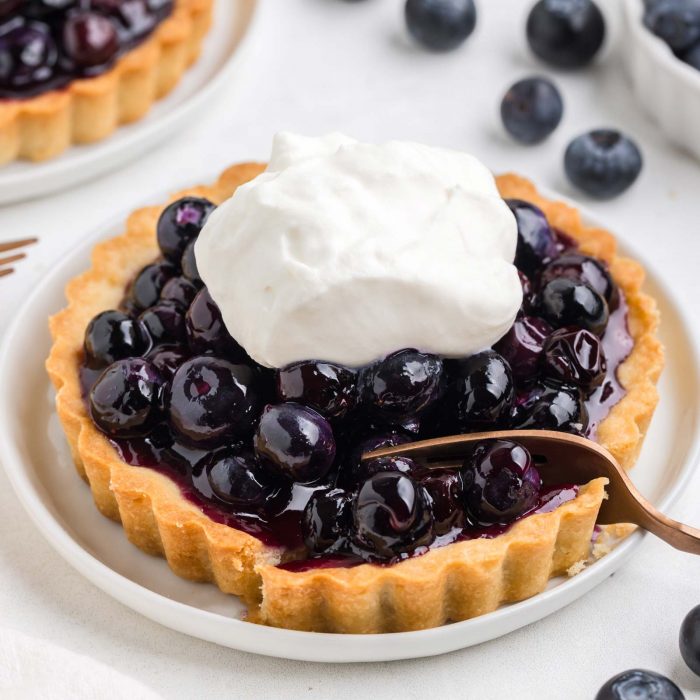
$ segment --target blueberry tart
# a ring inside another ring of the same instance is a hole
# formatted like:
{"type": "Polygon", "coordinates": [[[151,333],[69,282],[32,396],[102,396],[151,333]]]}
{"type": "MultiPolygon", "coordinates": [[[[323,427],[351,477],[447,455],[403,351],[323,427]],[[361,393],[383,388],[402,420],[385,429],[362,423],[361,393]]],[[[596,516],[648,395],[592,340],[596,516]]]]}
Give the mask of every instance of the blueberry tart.
{"type": "Polygon", "coordinates": [[[107,137],[120,125],[136,121],[145,115],[154,102],[170,92],[199,54],[202,40],[210,26],[213,0],[1,0],[0,5],[0,165],[18,159],[41,161],[57,156],[72,144],[91,143],[107,137]]]}
{"type": "Polygon", "coordinates": [[[613,235],[584,224],[575,208],[543,198],[528,181],[510,174],[494,179],[482,165],[459,154],[398,142],[375,148],[333,134],[324,140],[279,137],[269,165],[241,164],[226,171],[215,184],[181,192],[166,205],[139,209],[129,217],[124,235],[96,245],[91,269],[68,283],[68,306],[50,320],[54,344],[46,366],[57,391],[57,408],[79,473],[88,483],[100,512],[121,523],[129,540],[145,552],[165,557],[175,573],[193,581],[208,581],[245,600],[251,621],[298,630],[369,633],[422,629],[473,617],[541,592],[552,575],[573,574],[613,545],[630,527],[595,525],[607,481],[543,485],[534,459],[522,445],[505,440],[479,443],[462,465],[436,470],[405,457],[361,458],[373,449],[453,433],[515,427],[557,429],[586,436],[604,445],[629,469],[634,463],[657,402],[656,382],[663,364],[655,302],[641,290],[645,273],[637,262],[618,256],[613,235]],[[466,328],[455,323],[461,313],[470,320],[466,328]]]}

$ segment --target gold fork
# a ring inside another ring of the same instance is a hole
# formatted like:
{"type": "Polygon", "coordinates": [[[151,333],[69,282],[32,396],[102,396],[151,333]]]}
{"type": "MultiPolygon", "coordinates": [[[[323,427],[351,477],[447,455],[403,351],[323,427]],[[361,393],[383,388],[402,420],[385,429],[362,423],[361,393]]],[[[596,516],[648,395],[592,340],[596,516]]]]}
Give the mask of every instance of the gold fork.
{"type": "MultiPolygon", "coordinates": [[[[24,252],[14,254],[4,257],[0,257],[0,277],[12,274],[14,270],[13,266],[8,268],[3,266],[16,262],[26,257],[24,252]]],[[[31,238],[27,239],[0,243],[0,253],[16,250],[27,246],[36,243],[38,239],[36,238],[31,238]]]]}

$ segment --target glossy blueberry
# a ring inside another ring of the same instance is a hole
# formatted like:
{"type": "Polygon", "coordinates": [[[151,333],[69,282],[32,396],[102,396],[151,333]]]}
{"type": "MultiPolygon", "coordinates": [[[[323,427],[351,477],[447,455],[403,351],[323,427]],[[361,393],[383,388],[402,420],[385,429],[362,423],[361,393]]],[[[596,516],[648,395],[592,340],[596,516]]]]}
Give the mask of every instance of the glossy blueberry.
{"type": "Polygon", "coordinates": [[[547,283],[542,290],[541,297],[541,308],[543,317],[555,328],[574,326],[588,330],[598,335],[602,335],[605,330],[609,316],[608,305],[603,297],[585,283],[565,277],[559,277],[547,283]]]}
{"type": "Polygon", "coordinates": [[[523,420],[514,427],[525,429],[535,429],[558,430],[584,436],[589,424],[589,418],[581,390],[576,386],[545,382],[538,390],[533,391],[531,400],[527,401],[526,410],[521,411],[518,415],[523,420]]]}
{"type": "Polygon", "coordinates": [[[347,483],[351,483],[354,488],[376,474],[382,472],[395,472],[405,474],[410,476],[417,474],[420,470],[418,465],[411,458],[402,456],[391,456],[370,459],[362,461],[352,469],[351,478],[347,483]]]}
{"type": "Polygon", "coordinates": [[[19,24],[0,36],[0,89],[13,90],[29,89],[46,81],[53,76],[58,58],[57,48],[48,28],[44,23],[32,22],[27,24],[19,24]]]}
{"type": "Polygon", "coordinates": [[[425,489],[408,476],[395,472],[380,472],[363,483],[353,504],[353,518],[356,540],[360,546],[374,553],[382,559],[390,559],[399,554],[410,553],[420,546],[428,545],[434,537],[434,522],[430,506],[430,499],[425,489]]]}
{"type": "Polygon", "coordinates": [[[150,351],[146,357],[156,368],[164,378],[171,379],[177,370],[190,356],[182,346],[173,346],[164,345],[156,347],[150,351]]]}
{"type": "Polygon", "coordinates": [[[264,408],[254,439],[255,450],[262,464],[273,472],[281,475],[295,482],[310,483],[323,478],[329,471],[335,459],[336,447],[332,429],[327,420],[313,409],[294,403],[284,403],[264,408]]]}
{"type": "Polygon", "coordinates": [[[185,319],[181,307],[174,302],[161,301],[142,312],[137,321],[145,331],[152,346],[167,344],[178,344],[185,341],[186,337],[185,326],[185,319]]]}
{"type": "Polygon", "coordinates": [[[407,0],[405,6],[405,18],[408,29],[413,38],[428,49],[436,51],[447,51],[455,48],[465,41],[471,34],[476,26],[477,14],[474,0],[407,0]]]}
{"type": "Polygon", "coordinates": [[[168,401],[170,423],[176,431],[191,442],[205,446],[215,446],[245,435],[251,431],[260,410],[255,383],[255,373],[247,365],[234,364],[216,357],[199,356],[185,361],[174,374],[168,401]]]}
{"type": "Polygon", "coordinates": [[[561,121],[563,113],[563,101],[558,89],[550,80],[540,77],[533,77],[520,80],[511,86],[506,93],[501,103],[501,119],[506,130],[515,140],[528,145],[542,142],[554,131],[561,121]]]}
{"type": "Polygon", "coordinates": [[[688,49],[694,44],[700,40],[700,4],[695,0],[657,0],[646,4],[643,21],[646,27],[659,37],[675,51],[681,52],[688,49]]]}
{"type": "Polygon", "coordinates": [[[341,418],[356,405],[357,393],[357,371],[335,364],[313,361],[306,361],[291,364],[277,372],[277,393],[280,400],[297,402],[312,407],[327,418],[341,418]]]}
{"type": "Polygon", "coordinates": [[[161,291],[160,300],[176,303],[184,312],[188,309],[195,297],[198,291],[198,287],[188,280],[183,277],[174,277],[166,282],[161,291]]]}
{"type": "Polygon", "coordinates": [[[506,335],[494,346],[494,350],[498,352],[508,363],[516,380],[524,382],[534,379],[537,375],[541,358],[546,340],[552,332],[551,326],[541,318],[533,316],[524,316],[517,319],[506,335]]]}
{"type": "Polygon", "coordinates": [[[158,244],[165,258],[178,265],[188,244],[196,238],[204,225],[208,217],[215,208],[214,204],[206,199],[194,197],[186,197],[174,202],[164,209],[157,224],[157,236],[158,244]]]}
{"type": "Polygon", "coordinates": [[[436,356],[423,353],[410,349],[405,349],[392,354],[383,360],[369,367],[364,371],[361,379],[362,387],[362,401],[373,411],[390,419],[415,416],[438,398],[442,373],[442,360],[436,356]]]}
{"type": "Polygon", "coordinates": [[[89,394],[90,411],[93,421],[103,432],[113,437],[130,437],[140,435],[149,429],[157,417],[163,380],[156,368],[147,360],[140,358],[121,359],[111,365],[102,373],[93,386],[89,394]]]}
{"type": "Polygon", "coordinates": [[[685,700],[685,696],[674,682],[666,677],[650,671],[638,669],[632,669],[619,674],[608,680],[597,693],[595,700],[685,700]]]}
{"type": "Polygon", "coordinates": [[[509,523],[533,508],[538,500],[541,482],[539,473],[533,464],[530,453],[520,444],[507,440],[495,440],[478,443],[472,456],[465,462],[463,475],[465,503],[472,517],[480,524],[509,523]]]}
{"type": "Polygon", "coordinates": [[[109,13],[119,24],[125,34],[130,37],[141,36],[150,31],[155,26],[155,17],[153,12],[151,12],[146,0],[91,0],[109,13]]]}
{"type": "Polygon", "coordinates": [[[518,274],[522,290],[523,298],[519,314],[522,315],[526,314],[534,308],[537,302],[536,295],[533,288],[532,282],[526,274],[520,270],[518,270],[518,274]]]}
{"type": "Polygon", "coordinates": [[[92,368],[105,367],[117,360],[140,355],[146,348],[146,339],[140,325],[125,314],[119,311],[111,310],[100,313],[90,321],[86,330],[84,344],[87,365],[92,368]]]}
{"type": "Polygon", "coordinates": [[[349,494],[342,489],[333,488],[315,491],[309,500],[304,510],[301,523],[302,535],[306,546],[311,552],[319,554],[339,549],[345,543],[351,524],[351,499],[349,494]]]}
{"type": "Polygon", "coordinates": [[[599,129],[581,135],[570,142],[565,153],[564,163],[567,176],[573,184],[587,194],[598,199],[609,199],[617,196],[629,188],[637,179],[642,169],[643,163],[641,152],[635,143],[617,130],[609,129],[599,129]]]}
{"type": "Polygon", "coordinates": [[[183,277],[187,279],[194,284],[200,287],[203,283],[198,271],[195,254],[195,241],[191,241],[184,250],[181,260],[181,268],[183,277]]]}
{"type": "Polygon", "coordinates": [[[591,0],[539,0],[532,9],[527,19],[526,32],[530,48],[540,59],[555,67],[572,69],[584,66],[590,62],[602,46],[605,36],[605,20],[596,3],[591,0]]]}
{"type": "Polygon", "coordinates": [[[492,429],[505,425],[512,407],[514,395],[513,375],[509,365],[503,357],[494,351],[484,351],[458,363],[458,375],[448,390],[446,402],[456,413],[460,426],[463,430],[492,429]]]}
{"type": "Polygon", "coordinates": [[[593,389],[602,383],[605,377],[607,365],[602,343],[598,337],[589,331],[582,329],[570,329],[564,328],[556,331],[546,339],[544,350],[544,372],[551,378],[566,384],[573,384],[587,390],[593,389]]]}
{"type": "Polygon", "coordinates": [[[586,283],[606,300],[609,304],[613,303],[617,295],[617,290],[605,263],[595,258],[577,253],[567,253],[553,260],[542,272],[540,276],[540,286],[544,286],[549,282],[559,277],[565,277],[586,283]]]}
{"type": "Polygon", "coordinates": [[[212,353],[230,360],[247,360],[247,354],[230,335],[226,329],[219,308],[211,297],[206,287],[199,291],[186,314],[186,330],[189,345],[194,353],[212,353]]]}
{"type": "Polygon", "coordinates": [[[175,276],[176,272],[175,268],[167,263],[156,263],[144,267],[131,284],[128,294],[128,299],[136,310],[142,310],[154,305],[158,300],[164,286],[168,280],[175,276]]]}
{"type": "Polygon", "coordinates": [[[252,513],[260,512],[279,495],[279,488],[272,483],[269,477],[259,465],[253,454],[229,449],[216,451],[205,457],[206,461],[204,467],[210,487],[216,497],[240,511],[252,513]]]}
{"type": "Polygon", "coordinates": [[[534,205],[524,201],[515,199],[505,200],[517,220],[518,236],[515,263],[518,269],[531,276],[544,265],[551,261],[557,254],[556,237],[542,211],[534,205]]]}
{"type": "Polygon", "coordinates": [[[436,536],[448,533],[455,528],[463,528],[466,522],[464,503],[464,486],[461,471],[433,470],[420,481],[429,495],[434,521],[434,528],[436,536]]]}
{"type": "Polygon", "coordinates": [[[700,605],[693,608],[684,619],[680,629],[679,644],[682,657],[687,665],[696,675],[700,676],[700,605]]]}
{"type": "Polygon", "coordinates": [[[66,53],[75,65],[85,69],[107,63],[115,57],[119,49],[119,40],[116,28],[110,19],[96,12],[84,11],[69,16],[63,27],[63,45],[66,53]]]}

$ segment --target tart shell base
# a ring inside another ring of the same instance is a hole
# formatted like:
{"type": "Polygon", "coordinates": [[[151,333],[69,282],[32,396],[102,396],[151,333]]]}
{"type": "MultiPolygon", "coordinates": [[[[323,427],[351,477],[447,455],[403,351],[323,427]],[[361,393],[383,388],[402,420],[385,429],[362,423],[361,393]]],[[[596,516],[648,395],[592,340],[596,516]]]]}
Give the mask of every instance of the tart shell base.
{"type": "Polygon", "coordinates": [[[57,156],[73,144],[91,143],[107,137],[120,125],[138,120],[148,112],[153,103],[170,92],[200,53],[201,43],[211,24],[213,0],[177,0],[173,13],[161,23],[147,40],[121,57],[112,69],[94,78],[73,80],[65,89],[51,91],[32,98],[19,100],[0,100],[0,165],[19,159],[42,161],[57,156]]]}
{"type": "MultiPolygon", "coordinates": [[[[126,234],[95,246],[91,269],[70,282],[67,287],[68,306],[49,321],[54,343],[46,366],[57,392],[57,411],[64,428],[78,472],[90,486],[97,507],[106,516],[121,522],[129,540],[148,554],[164,556],[175,573],[189,580],[214,582],[223,591],[241,596],[250,609],[250,620],[270,625],[303,630],[370,633],[419,629],[468,618],[493,610],[501,603],[521,600],[544,590],[551,576],[579,571],[591,557],[605,553],[631,528],[607,525],[596,541],[605,545],[590,547],[596,516],[604,495],[604,479],[595,480],[582,488],[577,498],[549,513],[533,515],[518,522],[503,536],[450,544],[391,566],[363,565],[295,573],[275,566],[290,555],[242,532],[213,521],[182,496],[176,484],[154,470],[126,465],[106,438],[95,427],[87,413],[81,393],[79,374],[84,330],[94,314],[118,306],[128,282],[159,254],[155,235],[156,223],[165,204],[138,210],[128,218],[126,234]]],[[[614,237],[604,231],[584,226],[576,210],[564,204],[541,199],[530,182],[511,174],[497,179],[503,196],[525,199],[541,206],[554,226],[577,240],[582,250],[606,260],[629,303],[629,329],[635,343],[632,353],[619,369],[619,377],[628,392],[599,426],[598,439],[626,468],[633,465],[658,399],[655,384],[663,365],[663,352],[656,335],[658,315],[654,301],[642,292],[643,270],[636,262],[616,256],[614,237]]],[[[219,204],[265,168],[251,162],[229,168],[214,185],[193,188],[173,196],[204,196],[219,204]]]]}

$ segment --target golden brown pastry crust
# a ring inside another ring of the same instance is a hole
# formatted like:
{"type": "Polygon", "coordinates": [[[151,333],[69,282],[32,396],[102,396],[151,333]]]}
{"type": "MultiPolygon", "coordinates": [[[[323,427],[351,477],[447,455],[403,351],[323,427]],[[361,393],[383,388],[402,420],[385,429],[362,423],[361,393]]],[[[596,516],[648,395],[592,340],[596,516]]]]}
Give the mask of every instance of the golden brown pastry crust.
{"type": "MultiPolygon", "coordinates": [[[[527,517],[497,538],[454,543],[386,568],[370,565],[297,572],[276,568],[286,553],[236,529],[215,523],[182,496],[175,482],[152,470],[126,465],[87,415],[78,377],[85,326],[95,314],[118,305],[130,278],[159,255],[154,232],[163,205],[139,209],[129,217],[125,234],[98,244],[93,251],[92,268],[67,285],[68,307],[49,320],[54,344],[46,367],[57,390],[56,405],[79,473],[89,483],[96,505],[104,515],[121,522],[129,540],[146,552],[165,556],[174,572],[190,580],[215,582],[223,591],[241,596],[251,609],[250,618],[256,622],[295,629],[344,632],[378,632],[420,629],[471,617],[496,609],[501,603],[524,599],[542,591],[550,577],[569,571],[588,558],[595,519],[604,495],[604,479],[597,479],[582,488],[578,497],[552,512],[527,517]]],[[[663,365],[663,352],[656,335],[658,315],[654,301],[642,292],[643,270],[637,263],[616,256],[614,238],[605,231],[584,226],[577,212],[567,205],[542,199],[529,182],[512,175],[497,178],[503,196],[522,198],[540,205],[555,226],[578,240],[583,250],[609,261],[615,281],[625,290],[630,308],[630,331],[636,344],[618,374],[628,392],[599,427],[599,440],[628,468],[634,462],[657,401],[655,384],[663,365]]],[[[218,204],[230,196],[237,186],[261,173],[263,164],[242,164],[228,169],[214,185],[177,193],[205,196],[218,204]]]]}
{"type": "Polygon", "coordinates": [[[200,53],[201,43],[211,23],[213,0],[175,0],[174,12],[161,23],[147,40],[121,57],[113,68],[94,78],[73,80],[67,87],[22,100],[0,100],[0,165],[19,159],[42,161],[57,156],[72,144],[91,143],[107,137],[120,125],[136,121],[146,114],[154,102],[170,92],[200,53]]]}

